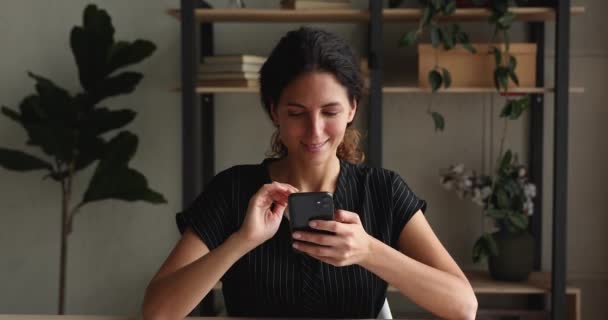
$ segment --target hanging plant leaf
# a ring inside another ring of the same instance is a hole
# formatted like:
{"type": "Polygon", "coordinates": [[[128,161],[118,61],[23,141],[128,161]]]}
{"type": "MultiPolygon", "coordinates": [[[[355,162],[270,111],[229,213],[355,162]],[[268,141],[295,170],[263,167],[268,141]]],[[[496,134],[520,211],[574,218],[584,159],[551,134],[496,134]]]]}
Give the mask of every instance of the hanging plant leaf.
{"type": "Polygon", "coordinates": [[[514,71],[510,70],[508,72],[509,77],[513,82],[514,83],[518,86],[519,86],[519,81],[517,76],[514,71]]]}
{"type": "Polygon", "coordinates": [[[433,8],[430,6],[426,6],[423,11],[422,24],[424,26],[426,26],[430,24],[433,16],[435,12],[433,8]]]}
{"type": "Polygon", "coordinates": [[[492,46],[491,51],[494,55],[495,59],[495,64],[496,66],[500,66],[502,63],[502,52],[497,47],[493,47],[492,46]]]}
{"type": "Polygon", "coordinates": [[[511,211],[499,209],[488,209],[487,211],[486,209],[486,214],[490,217],[496,219],[503,219],[507,217],[511,211]]]}
{"type": "Polygon", "coordinates": [[[9,170],[20,171],[26,171],[46,169],[52,172],[53,168],[51,164],[39,158],[25,153],[21,151],[8,149],[4,148],[0,148],[0,166],[4,168],[9,170]]]}
{"type": "Polygon", "coordinates": [[[418,34],[417,30],[413,30],[404,34],[400,40],[399,45],[399,47],[409,47],[413,45],[417,42],[418,38],[418,34]]]}
{"type": "Polygon", "coordinates": [[[451,85],[452,81],[451,75],[448,69],[444,68],[442,68],[442,76],[443,80],[444,88],[448,89],[451,85]]]}
{"type": "Polygon", "coordinates": [[[444,117],[440,114],[436,112],[431,112],[431,115],[433,119],[435,128],[435,131],[444,131],[445,127],[445,122],[444,117]]]}
{"type": "Polygon", "coordinates": [[[442,83],[442,77],[440,73],[436,70],[432,70],[429,72],[428,79],[429,83],[431,86],[432,92],[435,92],[441,87],[442,83]]]}
{"type": "Polygon", "coordinates": [[[441,44],[442,35],[441,34],[441,29],[434,23],[430,25],[430,30],[431,42],[433,47],[436,48],[441,44]]]}
{"type": "Polygon", "coordinates": [[[455,0],[451,0],[447,2],[443,9],[444,16],[445,15],[453,15],[456,9],[456,2],[455,0]]]}
{"type": "Polygon", "coordinates": [[[481,261],[490,256],[497,256],[499,252],[498,247],[492,235],[488,233],[484,233],[476,242],[473,249],[473,260],[476,264],[481,261]]]}
{"type": "Polygon", "coordinates": [[[509,70],[514,72],[517,66],[517,59],[512,55],[509,56],[509,61],[508,66],[509,70]]]}
{"type": "Polygon", "coordinates": [[[527,216],[521,213],[514,213],[510,215],[509,215],[508,219],[509,221],[516,229],[521,230],[525,230],[528,228],[528,224],[529,224],[527,216]]]}
{"type": "Polygon", "coordinates": [[[447,29],[443,31],[442,30],[441,35],[444,47],[445,50],[449,50],[453,48],[455,43],[455,40],[453,34],[447,31],[447,29]]]}

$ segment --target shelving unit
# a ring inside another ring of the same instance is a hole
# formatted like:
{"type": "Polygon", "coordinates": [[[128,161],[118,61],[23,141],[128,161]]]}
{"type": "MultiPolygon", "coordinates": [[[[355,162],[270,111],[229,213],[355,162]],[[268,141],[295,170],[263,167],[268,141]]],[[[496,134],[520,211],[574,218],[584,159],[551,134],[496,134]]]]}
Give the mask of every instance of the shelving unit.
{"type": "MultiPolygon", "coordinates": [[[[383,85],[382,35],[384,23],[416,22],[422,15],[421,9],[383,9],[381,1],[369,0],[369,10],[343,9],[325,10],[237,9],[213,9],[205,1],[181,0],[181,9],[168,10],[169,14],[180,19],[181,23],[182,112],[183,172],[183,203],[188,204],[198,195],[203,185],[214,176],[214,140],[213,109],[214,93],[257,93],[257,88],[243,87],[197,87],[196,82],[196,72],[200,57],[213,54],[213,23],[226,22],[256,23],[260,22],[293,23],[312,22],[339,23],[366,23],[369,28],[368,52],[370,71],[370,84],[367,94],[369,102],[368,163],[372,166],[382,166],[382,94],[417,93],[429,93],[428,89],[420,88],[415,85],[383,85]]],[[[566,236],[568,125],[568,94],[573,93],[583,93],[584,88],[569,88],[569,42],[570,16],[585,13],[585,7],[571,7],[570,0],[547,0],[547,7],[523,8],[512,8],[516,20],[527,23],[529,30],[529,40],[537,44],[537,82],[535,88],[514,88],[511,92],[531,94],[529,159],[531,180],[537,185],[537,192],[542,196],[544,94],[555,94],[554,153],[552,268],[550,285],[542,290],[551,290],[551,319],[566,319],[566,236]],[[553,84],[547,87],[544,80],[544,21],[556,20],[555,77],[553,84]]],[[[484,21],[491,15],[487,9],[457,9],[455,15],[444,20],[471,21],[484,21]]],[[[530,228],[537,241],[536,269],[540,269],[542,214],[535,214],[531,222],[530,228]]],[[[459,93],[464,94],[495,92],[493,88],[451,88],[435,94],[459,93]]],[[[542,213],[542,197],[535,197],[535,211],[542,213]]],[[[202,310],[201,314],[209,314],[209,310],[202,310]]]]}
{"type": "MultiPolygon", "coordinates": [[[[270,22],[285,23],[301,22],[362,23],[370,21],[370,10],[345,9],[301,10],[266,9],[221,9],[202,8],[194,10],[196,22],[239,22],[248,23],[261,22],[266,23],[270,22]]],[[[551,8],[529,7],[510,9],[516,16],[516,20],[528,22],[555,20],[555,11],[551,8]]],[[[400,8],[396,9],[382,9],[383,22],[394,23],[418,21],[422,15],[422,10],[418,9],[400,8]]],[[[453,16],[443,18],[443,21],[485,21],[491,14],[490,10],[479,8],[468,8],[466,9],[457,9],[453,16]]],[[[572,16],[585,13],[585,7],[577,6],[570,9],[572,16]]],[[[177,9],[172,9],[167,12],[176,18],[180,18],[181,11],[177,9]]]]}
{"type": "MultiPolygon", "coordinates": [[[[238,87],[196,86],[196,93],[201,94],[230,93],[259,93],[259,87],[238,87]]],[[[382,87],[382,93],[409,93],[430,94],[431,90],[427,88],[423,88],[415,86],[399,85],[386,85],[382,87]]],[[[452,87],[448,89],[441,89],[438,93],[445,94],[459,93],[468,94],[491,93],[496,93],[495,88],[485,87],[452,87]]],[[[555,88],[530,88],[519,87],[515,88],[510,88],[509,91],[512,94],[550,94],[555,92],[555,88]]],[[[584,88],[580,87],[570,87],[570,93],[580,94],[585,92],[584,88]]]]}

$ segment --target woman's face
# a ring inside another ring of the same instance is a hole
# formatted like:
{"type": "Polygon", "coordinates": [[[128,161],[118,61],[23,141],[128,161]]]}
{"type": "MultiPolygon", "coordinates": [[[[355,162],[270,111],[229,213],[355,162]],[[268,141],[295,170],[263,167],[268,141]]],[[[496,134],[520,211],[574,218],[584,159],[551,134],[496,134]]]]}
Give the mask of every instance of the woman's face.
{"type": "Polygon", "coordinates": [[[301,160],[322,163],[329,160],[333,156],[335,157],[337,149],[343,139],[347,124],[353,120],[356,112],[356,102],[349,101],[346,88],[341,85],[330,72],[311,72],[302,75],[291,82],[283,91],[277,106],[273,110],[272,115],[274,124],[279,126],[280,137],[283,143],[287,148],[289,156],[301,160]]]}

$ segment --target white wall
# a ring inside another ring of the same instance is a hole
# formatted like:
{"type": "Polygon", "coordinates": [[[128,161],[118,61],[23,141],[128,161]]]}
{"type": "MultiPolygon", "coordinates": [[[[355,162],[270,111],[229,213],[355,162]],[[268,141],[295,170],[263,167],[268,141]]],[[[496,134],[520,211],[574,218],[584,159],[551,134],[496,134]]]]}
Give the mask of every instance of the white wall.
{"type": "MultiPolygon", "coordinates": [[[[137,68],[145,73],[144,81],[133,95],[109,100],[109,106],[135,108],[140,113],[130,128],[141,137],[140,148],[132,164],[147,176],[152,187],[164,193],[170,204],[158,206],[141,203],[105,202],[87,207],[76,220],[74,235],[70,237],[67,312],[72,313],[103,314],[128,314],[137,312],[145,285],[177,238],[172,215],[180,208],[181,183],[180,96],[167,90],[179,81],[179,23],[164,14],[164,10],[178,5],[178,1],[125,1],[107,0],[96,2],[112,14],[118,38],[131,40],[137,37],[153,40],[159,48],[153,57],[137,68]]],[[[419,195],[430,202],[427,217],[448,250],[464,268],[484,268],[471,262],[471,248],[481,230],[482,219],[478,208],[441,188],[438,183],[438,170],[456,162],[480,169],[489,163],[491,138],[497,146],[501,124],[497,117],[503,101],[492,95],[438,95],[433,98],[418,94],[392,94],[384,96],[384,166],[399,172],[419,195]],[[446,117],[447,124],[445,133],[434,134],[431,119],[424,113],[429,103],[446,117]],[[490,125],[491,110],[494,115],[492,136],[490,125]]],[[[606,44],[595,40],[607,31],[599,16],[607,4],[600,0],[586,1],[587,15],[572,19],[572,84],[586,87],[585,95],[571,95],[570,139],[569,232],[568,240],[570,277],[583,288],[583,315],[590,319],[605,312],[608,255],[602,247],[608,240],[602,230],[608,225],[605,214],[608,208],[601,183],[608,178],[608,170],[603,162],[607,150],[601,138],[607,133],[600,123],[607,115],[601,103],[607,99],[601,75],[608,70],[606,44]]],[[[0,313],[54,313],[56,306],[59,242],[59,189],[49,181],[40,182],[39,175],[0,171],[0,196],[2,215],[0,226],[0,258],[0,313]]],[[[68,0],[49,2],[6,0],[0,4],[0,40],[5,44],[0,65],[4,79],[0,88],[0,104],[16,107],[21,98],[33,90],[32,82],[24,73],[31,70],[51,78],[73,90],[77,88],[74,64],[68,45],[69,28],[80,23],[81,11],[87,2],[68,0]]],[[[258,96],[253,94],[216,95],[216,172],[239,163],[259,163],[267,150],[272,127],[261,109],[258,96]]],[[[283,33],[298,26],[297,24],[217,24],[215,28],[215,48],[217,53],[245,53],[266,55],[283,33]]],[[[412,78],[416,71],[415,50],[395,48],[401,32],[412,25],[385,25],[385,49],[387,77],[412,78]]],[[[552,151],[552,95],[548,95],[546,107],[546,187],[544,196],[545,228],[543,263],[545,269],[550,267],[550,211],[552,151]]],[[[320,24],[348,39],[359,49],[365,47],[366,27],[349,24],[320,24]]],[[[21,129],[6,120],[0,120],[0,145],[22,149],[25,136],[21,129]]],[[[508,145],[520,153],[527,150],[527,122],[525,118],[510,126],[508,145]]],[[[475,37],[482,39],[489,36],[484,24],[467,26],[475,37]]],[[[277,6],[278,0],[250,1],[246,4],[258,7],[277,6]]],[[[552,53],[547,52],[547,81],[551,81],[552,53]]],[[[365,110],[363,106],[356,124],[365,131],[365,110]]],[[[523,29],[517,26],[514,31],[515,38],[523,39],[523,29]]],[[[552,47],[550,26],[547,35],[549,52],[552,47]]],[[[212,5],[224,6],[226,1],[215,0],[212,5]]],[[[364,6],[367,1],[357,0],[355,6],[364,6]]]]}

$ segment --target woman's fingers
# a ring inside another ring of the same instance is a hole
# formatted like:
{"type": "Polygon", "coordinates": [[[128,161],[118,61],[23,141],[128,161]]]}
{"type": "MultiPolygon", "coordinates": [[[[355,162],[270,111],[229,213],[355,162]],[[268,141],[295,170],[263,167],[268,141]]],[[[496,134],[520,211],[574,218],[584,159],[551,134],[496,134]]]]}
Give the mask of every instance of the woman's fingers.
{"type": "Polygon", "coordinates": [[[311,243],[324,246],[338,246],[340,243],[340,239],[334,235],[323,234],[319,233],[299,231],[295,231],[292,235],[294,239],[311,243]]]}

